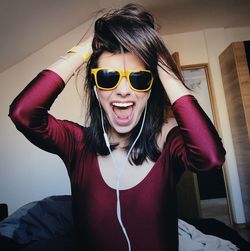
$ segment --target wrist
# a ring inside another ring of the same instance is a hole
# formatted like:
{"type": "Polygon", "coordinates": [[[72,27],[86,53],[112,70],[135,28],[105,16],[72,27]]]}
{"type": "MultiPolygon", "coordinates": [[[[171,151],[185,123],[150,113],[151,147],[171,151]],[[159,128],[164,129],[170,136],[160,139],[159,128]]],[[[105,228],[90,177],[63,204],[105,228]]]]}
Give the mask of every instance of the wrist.
{"type": "Polygon", "coordinates": [[[83,63],[82,57],[79,54],[75,53],[69,53],[62,56],[55,62],[47,68],[55,72],[59,75],[61,76],[65,83],[66,84],[72,76],[74,76],[83,63]]]}
{"type": "Polygon", "coordinates": [[[89,60],[90,54],[88,50],[87,51],[85,47],[79,46],[75,46],[73,47],[69,50],[68,49],[67,53],[76,53],[81,56],[81,59],[82,57],[84,63],[87,62],[88,58],[89,60]]]}

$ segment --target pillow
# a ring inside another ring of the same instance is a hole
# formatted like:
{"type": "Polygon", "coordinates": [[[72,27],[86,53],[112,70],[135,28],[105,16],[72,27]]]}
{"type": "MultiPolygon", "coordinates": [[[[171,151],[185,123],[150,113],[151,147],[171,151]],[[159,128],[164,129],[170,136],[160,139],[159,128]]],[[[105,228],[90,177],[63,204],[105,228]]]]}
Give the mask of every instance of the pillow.
{"type": "Polygon", "coordinates": [[[24,206],[19,209],[14,213],[0,223],[0,235],[13,239],[16,243],[21,244],[27,244],[32,241],[49,239],[61,237],[69,237],[73,235],[73,221],[72,217],[71,196],[69,195],[64,195],[60,196],[51,196],[39,201],[32,202],[24,206]]]}

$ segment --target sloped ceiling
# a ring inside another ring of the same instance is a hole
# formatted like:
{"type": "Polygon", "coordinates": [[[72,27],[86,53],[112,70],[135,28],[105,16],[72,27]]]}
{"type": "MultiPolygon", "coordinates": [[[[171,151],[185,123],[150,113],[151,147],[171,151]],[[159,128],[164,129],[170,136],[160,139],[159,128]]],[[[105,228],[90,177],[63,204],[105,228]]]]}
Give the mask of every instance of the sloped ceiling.
{"type": "MultiPolygon", "coordinates": [[[[96,11],[103,8],[114,8],[119,7],[132,1],[120,0],[91,0],[89,1],[83,0],[0,0],[0,72],[15,64],[57,38],[68,32],[88,20],[93,14],[96,11]]],[[[161,27],[160,33],[165,34],[171,34],[219,27],[230,28],[235,27],[250,26],[250,0],[138,0],[132,2],[141,4],[154,15],[161,27]]]]}

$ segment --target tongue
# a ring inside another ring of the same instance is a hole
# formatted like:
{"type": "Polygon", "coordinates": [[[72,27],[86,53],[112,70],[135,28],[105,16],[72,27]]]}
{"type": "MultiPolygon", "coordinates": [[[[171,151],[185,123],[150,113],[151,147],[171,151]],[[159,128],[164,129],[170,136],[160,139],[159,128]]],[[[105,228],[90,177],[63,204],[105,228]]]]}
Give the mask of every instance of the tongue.
{"type": "Polygon", "coordinates": [[[122,108],[114,107],[114,109],[113,109],[115,114],[117,114],[115,115],[121,119],[125,119],[129,117],[132,112],[132,106],[130,106],[126,108],[122,108]]]}

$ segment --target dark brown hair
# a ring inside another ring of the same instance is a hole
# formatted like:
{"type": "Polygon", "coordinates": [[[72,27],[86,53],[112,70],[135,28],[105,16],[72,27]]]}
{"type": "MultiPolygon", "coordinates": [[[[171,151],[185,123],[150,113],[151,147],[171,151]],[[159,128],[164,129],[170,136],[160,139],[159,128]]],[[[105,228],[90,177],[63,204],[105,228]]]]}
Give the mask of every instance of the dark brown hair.
{"type": "MultiPolygon", "coordinates": [[[[140,58],[144,63],[147,69],[151,70],[154,77],[154,81],[148,104],[147,115],[142,133],[135,146],[130,157],[130,161],[137,165],[141,164],[147,157],[154,162],[158,159],[160,152],[157,143],[157,137],[161,131],[163,123],[166,122],[166,113],[167,109],[170,105],[169,100],[158,75],[157,68],[159,63],[164,66],[167,72],[173,73],[176,77],[182,81],[182,78],[175,63],[168,50],[159,36],[153,16],[138,5],[133,4],[129,4],[119,9],[111,10],[96,20],[95,25],[93,42],[92,43],[93,53],[87,64],[86,75],[87,107],[87,118],[90,124],[86,131],[85,139],[87,150],[92,150],[95,154],[108,155],[109,152],[105,144],[101,125],[100,110],[98,103],[93,90],[94,82],[90,72],[92,68],[97,66],[98,57],[105,51],[113,53],[129,52],[134,54],[140,58]]],[[[131,132],[127,149],[128,150],[133,143],[139,132],[142,120],[142,118],[131,132]]],[[[105,129],[108,133],[110,129],[110,125],[103,111],[105,129]]],[[[116,147],[112,146],[113,150],[116,147]]]]}

